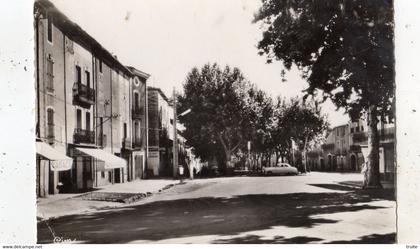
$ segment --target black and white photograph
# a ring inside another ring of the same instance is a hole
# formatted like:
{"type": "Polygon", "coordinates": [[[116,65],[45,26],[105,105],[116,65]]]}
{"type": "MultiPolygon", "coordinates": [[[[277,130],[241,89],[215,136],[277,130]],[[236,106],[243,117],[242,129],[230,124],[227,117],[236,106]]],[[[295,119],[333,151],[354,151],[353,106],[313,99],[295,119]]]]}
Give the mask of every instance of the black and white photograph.
{"type": "MultiPolygon", "coordinates": [[[[13,149],[18,156],[28,154],[33,163],[25,169],[33,172],[33,177],[18,179],[18,185],[27,185],[33,195],[35,208],[33,228],[36,244],[384,244],[411,243],[399,232],[406,231],[401,226],[399,200],[409,200],[397,183],[400,176],[409,175],[414,163],[405,159],[420,152],[416,147],[401,147],[400,136],[418,143],[418,137],[407,126],[398,124],[399,119],[410,125],[408,114],[419,115],[412,103],[417,103],[420,95],[401,85],[408,98],[396,94],[401,72],[396,65],[397,19],[393,0],[150,0],[89,0],[81,1],[59,0],[34,0],[32,4],[32,37],[25,37],[33,44],[31,60],[13,60],[0,50],[0,58],[6,69],[33,73],[33,81],[25,83],[33,95],[30,113],[33,119],[28,121],[24,137],[30,138],[33,153],[13,149]]],[[[14,107],[13,96],[5,96],[0,110],[14,107]]],[[[19,189],[5,183],[2,192],[7,188],[10,196],[18,196],[19,189]]],[[[7,87],[19,94],[9,80],[7,87]]],[[[4,120],[18,112],[10,110],[4,120]]],[[[401,219],[411,219],[407,210],[401,219]]],[[[412,175],[411,185],[419,179],[412,175]]],[[[405,77],[419,77],[407,72],[405,77]]]]}

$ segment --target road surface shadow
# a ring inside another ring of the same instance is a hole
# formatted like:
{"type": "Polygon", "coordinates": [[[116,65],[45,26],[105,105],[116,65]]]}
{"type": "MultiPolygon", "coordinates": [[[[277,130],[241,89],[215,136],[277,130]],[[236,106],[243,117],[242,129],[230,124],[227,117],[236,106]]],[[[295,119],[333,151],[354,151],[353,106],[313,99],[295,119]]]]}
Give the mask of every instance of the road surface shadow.
{"type": "Polygon", "coordinates": [[[377,234],[373,234],[365,236],[363,236],[356,240],[352,240],[346,241],[342,240],[336,241],[334,241],[327,244],[392,244],[396,242],[396,233],[389,233],[387,234],[382,234],[384,235],[377,234]]]}
{"type": "Polygon", "coordinates": [[[282,236],[276,236],[275,235],[273,239],[268,239],[261,237],[263,236],[255,235],[247,235],[245,236],[232,238],[230,239],[223,239],[214,241],[215,244],[304,244],[309,243],[318,242],[322,241],[322,239],[314,237],[298,236],[290,238],[286,238],[282,236]]]}
{"type": "MultiPolygon", "coordinates": [[[[237,235],[243,232],[268,229],[274,226],[299,227],[305,227],[309,228],[324,224],[337,223],[339,220],[312,217],[316,215],[329,214],[343,212],[353,212],[370,209],[381,209],[385,207],[372,205],[368,203],[377,200],[389,200],[389,194],[384,194],[385,190],[379,191],[352,191],[344,193],[299,193],[275,195],[244,195],[231,198],[217,198],[211,197],[191,199],[183,199],[160,201],[87,214],[70,215],[51,220],[38,222],[38,243],[51,243],[53,239],[52,230],[55,236],[85,243],[126,243],[138,240],[157,241],[167,239],[206,235],[237,235]]],[[[321,238],[304,237],[284,238],[279,234],[276,240],[266,241],[253,237],[237,238],[233,241],[214,241],[214,243],[257,243],[306,243],[320,241],[321,238]]],[[[388,238],[384,238],[385,243],[394,243],[388,238]]]]}
{"type": "Polygon", "coordinates": [[[347,191],[351,191],[355,189],[354,187],[344,186],[345,185],[331,184],[309,184],[307,185],[318,187],[324,188],[332,190],[347,191]]]}

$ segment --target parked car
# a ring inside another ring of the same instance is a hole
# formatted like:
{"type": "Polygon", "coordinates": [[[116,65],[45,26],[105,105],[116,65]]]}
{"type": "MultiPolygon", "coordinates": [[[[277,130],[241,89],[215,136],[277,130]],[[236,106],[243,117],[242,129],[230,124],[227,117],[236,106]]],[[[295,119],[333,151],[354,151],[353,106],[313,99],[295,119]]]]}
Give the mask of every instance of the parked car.
{"type": "Polygon", "coordinates": [[[236,168],[238,169],[234,169],[234,175],[248,175],[252,172],[248,169],[246,168],[236,168]]]}
{"type": "Polygon", "coordinates": [[[268,167],[263,167],[262,172],[265,175],[298,175],[298,169],[286,163],[278,163],[277,165],[268,167]]]}

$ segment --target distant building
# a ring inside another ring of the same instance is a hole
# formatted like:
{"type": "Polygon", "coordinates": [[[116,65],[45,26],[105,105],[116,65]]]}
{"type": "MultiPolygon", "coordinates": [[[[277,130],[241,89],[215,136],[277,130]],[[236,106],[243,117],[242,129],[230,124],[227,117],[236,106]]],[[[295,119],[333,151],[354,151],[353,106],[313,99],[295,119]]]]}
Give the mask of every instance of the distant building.
{"type": "MultiPolygon", "coordinates": [[[[328,132],[326,142],[319,147],[313,150],[308,153],[307,165],[313,170],[325,171],[352,172],[360,172],[362,165],[367,159],[367,125],[365,120],[361,119],[356,122],[350,122],[347,124],[335,127],[328,132]]],[[[387,124],[379,122],[378,127],[380,138],[380,171],[382,180],[393,180],[395,172],[395,153],[394,149],[395,143],[395,128],[394,124],[387,124]]]]}
{"type": "Polygon", "coordinates": [[[131,84],[131,102],[132,136],[131,144],[127,140],[127,144],[123,147],[127,149],[131,147],[129,159],[128,177],[129,181],[137,179],[142,179],[146,177],[147,152],[148,140],[148,125],[147,118],[148,120],[147,103],[147,81],[150,75],[140,70],[133,67],[128,67],[132,72],[134,76],[133,76],[131,84]]]}
{"type": "Polygon", "coordinates": [[[151,174],[155,176],[161,175],[166,176],[172,176],[172,164],[173,132],[173,128],[171,122],[173,119],[173,108],[167,96],[158,88],[152,87],[148,87],[148,114],[149,142],[148,165],[148,169],[151,174]]]}

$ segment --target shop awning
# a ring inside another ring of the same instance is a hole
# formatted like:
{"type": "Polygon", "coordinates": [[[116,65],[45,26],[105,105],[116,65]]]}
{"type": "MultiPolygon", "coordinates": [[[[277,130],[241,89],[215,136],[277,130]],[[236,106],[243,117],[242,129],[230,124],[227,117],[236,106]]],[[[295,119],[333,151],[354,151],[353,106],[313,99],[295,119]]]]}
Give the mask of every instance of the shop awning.
{"type": "Polygon", "coordinates": [[[70,170],[72,167],[73,160],[72,158],[67,156],[63,153],[59,151],[47,144],[43,142],[36,142],[36,153],[50,161],[50,164],[51,170],[56,171],[63,171],[70,170]]]}
{"type": "Polygon", "coordinates": [[[75,148],[79,151],[83,153],[93,157],[100,161],[101,161],[105,164],[99,166],[98,170],[108,170],[127,167],[127,163],[124,159],[114,155],[101,149],[85,148],[75,148]]]}

